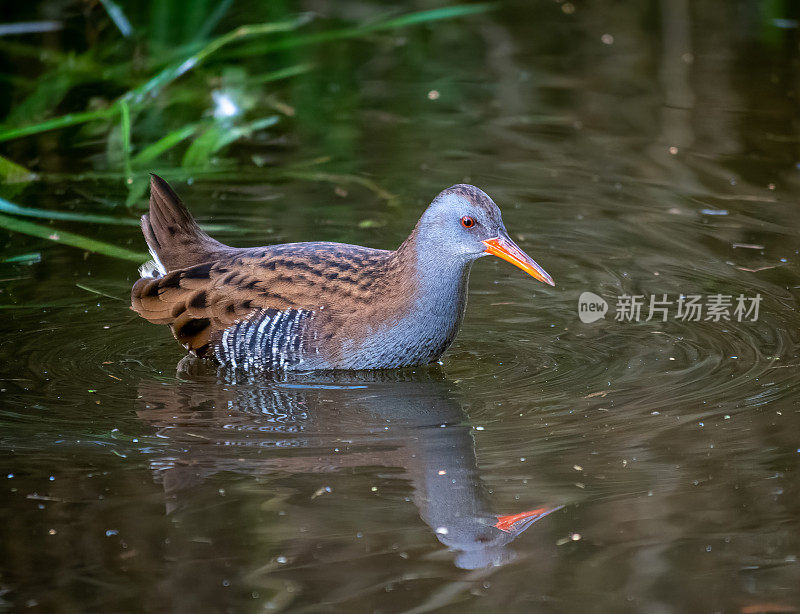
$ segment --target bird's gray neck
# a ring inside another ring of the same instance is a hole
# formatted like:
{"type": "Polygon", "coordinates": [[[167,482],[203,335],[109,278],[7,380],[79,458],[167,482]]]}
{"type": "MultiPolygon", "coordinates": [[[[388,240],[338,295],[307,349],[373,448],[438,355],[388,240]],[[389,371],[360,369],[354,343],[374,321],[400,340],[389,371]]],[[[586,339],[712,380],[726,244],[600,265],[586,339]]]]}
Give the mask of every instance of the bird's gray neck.
{"type": "Polygon", "coordinates": [[[437,360],[455,338],[461,323],[466,305],[467,286],[471,262],[461,262],[430,251],[424,247],[420,249],[412,236],[386,261],[383,273],[388,290],[387,299],[404,303],[403,307],[370,330],[359,344],[345,340],[341,350],[343,357],[339,362],[349,368],[368,368],[377,363],[385,367],[396,367],[426,364],[437,360]]]}
{"type": "Polygon", "coordinates": [[[452,342],[461,324],[466,307],[468,282],[472,263],[472,259],[455,258],[451,255],[432,248],[431,246],[412,241],[400,247],[409,251],[404,258],[413,268],[413,273],[416,277],[418,290],[415,302],[416,308],[409,317],[420,317],[418,325],[429,336],[433,336],[443,346],[442,351],[452,342]]]}
{"type": "Polygon", "coordinates": [[[466,305],[468,284],[472,261],[458,262],[435,262],[427,261],[418,266],[420,294],[418,298],[418,304],[428,311],[442,316],[446,316],[458,314],[459,323],[466,305]]]}

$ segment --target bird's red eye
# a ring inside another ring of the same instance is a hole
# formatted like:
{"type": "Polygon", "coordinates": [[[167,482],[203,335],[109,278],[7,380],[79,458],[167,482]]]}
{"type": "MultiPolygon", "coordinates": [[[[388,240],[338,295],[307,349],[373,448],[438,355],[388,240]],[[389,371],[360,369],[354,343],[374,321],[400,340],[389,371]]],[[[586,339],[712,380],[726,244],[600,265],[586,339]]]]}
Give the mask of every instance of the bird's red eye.
{"type": "Polygon", "coordinates": [[[466,228],[470,228],[474,226],[475,225],[475,221],[472,217],[468,216],[465,216],[461,218],[461,220],[462,225],[466,228]]]}

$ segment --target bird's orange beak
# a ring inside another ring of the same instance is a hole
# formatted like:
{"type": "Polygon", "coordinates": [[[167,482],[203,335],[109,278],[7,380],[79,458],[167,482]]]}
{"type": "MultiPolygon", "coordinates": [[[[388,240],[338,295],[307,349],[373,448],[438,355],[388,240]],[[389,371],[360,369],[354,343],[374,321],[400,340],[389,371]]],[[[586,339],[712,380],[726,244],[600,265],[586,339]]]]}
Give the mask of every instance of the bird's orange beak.
{"type": "Polygon", "coordinates": [[[529,274],[539,281],[555,286],[554,282],[548,273],[529,256],[524,252],[508,237],[499,236],[494,238],[481,241],[487,248],[485,252],[499,257],[513,264],[529,274]]]}

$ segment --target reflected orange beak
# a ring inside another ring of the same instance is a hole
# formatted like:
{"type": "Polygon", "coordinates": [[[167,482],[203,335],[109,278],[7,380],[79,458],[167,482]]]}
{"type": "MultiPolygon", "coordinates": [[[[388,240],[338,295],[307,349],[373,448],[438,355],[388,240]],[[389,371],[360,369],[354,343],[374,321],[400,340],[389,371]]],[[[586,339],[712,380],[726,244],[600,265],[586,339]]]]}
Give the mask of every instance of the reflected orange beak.
{"type": "Polygon", "coordinates": [[[519,533],[525,530],[528,526],[553,512],[562,508],[564,506],[557,506],[553,507],[544,507],[529,511],[511,515],[499,516],[498,521],[494,526],[500,530],[509,533],[513,532],[519,533]]]}
{"type": "Polygon", "coordinates": [[[554,282],[548,273],[541,267],[529,256],[524,252],[508,237],[499,236],[494,238],[481,241],[487,248],[485,252],[499,257],[513,264],[529,274],[539,281],[555,286],[554,282]]]}

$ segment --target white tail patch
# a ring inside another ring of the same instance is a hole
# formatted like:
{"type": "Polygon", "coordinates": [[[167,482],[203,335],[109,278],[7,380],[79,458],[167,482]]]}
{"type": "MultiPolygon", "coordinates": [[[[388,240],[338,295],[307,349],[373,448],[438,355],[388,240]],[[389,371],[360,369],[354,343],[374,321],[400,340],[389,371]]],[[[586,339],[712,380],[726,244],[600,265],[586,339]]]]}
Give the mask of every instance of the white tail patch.
{"type": "Polygon", "coordinates": [[[149,247],[149,251],[153,259],[145,263],[139,267],[139,273],[141,278],[159,278],[167,273],[166,269],[161,262],[153,249],[149,247]]]}

